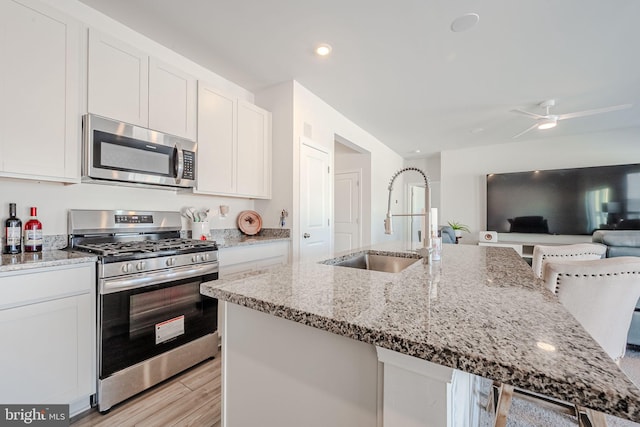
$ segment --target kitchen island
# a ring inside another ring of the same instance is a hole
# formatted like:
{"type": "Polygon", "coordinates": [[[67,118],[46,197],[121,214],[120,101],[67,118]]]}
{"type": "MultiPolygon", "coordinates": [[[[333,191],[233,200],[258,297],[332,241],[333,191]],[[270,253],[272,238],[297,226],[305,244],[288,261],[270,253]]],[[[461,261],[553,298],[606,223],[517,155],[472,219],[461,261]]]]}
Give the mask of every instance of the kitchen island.
{"type": "Polygon", "coordinates": [[[474,391],[473,376],[489,378],[631,420],[640,421],[640,391],[535,276],[529,266],[510,248],[444,245],[441,261],[425,264],[418,261],[399,273],[370,271],[310,262],[275,268],[229,281],[221,281],[203,285],[200,292],[224,301],[227,306],[223,347],[223,425],[230,427],[258,421],[260,425],[392,425],[387,416],[395,416],[417,406],[430,407],[434,420],[425,425],[447,425],[458,411],[464,419],[474,421],[474,403],[463,402],[462,409],[450,408],[455,389],[472,398],[474,391]],[[408,384],[411,394],[403,396],[398,386],[408,384]],[[470,374],[456,386],[456,373],[470,374]],[[388,379],[387,370],[396,376],[388,379]]]}

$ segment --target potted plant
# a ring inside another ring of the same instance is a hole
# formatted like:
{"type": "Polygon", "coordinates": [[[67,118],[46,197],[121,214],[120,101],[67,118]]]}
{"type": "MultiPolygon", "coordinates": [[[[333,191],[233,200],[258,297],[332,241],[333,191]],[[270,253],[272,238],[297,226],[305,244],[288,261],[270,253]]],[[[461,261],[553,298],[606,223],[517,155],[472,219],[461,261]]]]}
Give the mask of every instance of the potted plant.
{"type": "Polygon", "coordinates": [[[454,221],[455,222],[448,222],[449,226],[453,229],[456,237],[458,238],[462,236],[462,232],[468,232],[469,234],[470,231],[467,225],[459,223],[454,221]]]}

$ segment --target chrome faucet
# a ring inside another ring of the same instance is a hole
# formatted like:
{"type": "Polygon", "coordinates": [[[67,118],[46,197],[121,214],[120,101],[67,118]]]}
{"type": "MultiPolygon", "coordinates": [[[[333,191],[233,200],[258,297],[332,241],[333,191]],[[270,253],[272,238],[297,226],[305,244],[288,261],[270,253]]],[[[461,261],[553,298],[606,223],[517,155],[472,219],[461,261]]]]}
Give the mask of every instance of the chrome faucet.
{"type": "Polygon", "coordinates": [[[393,234],[392,224],[391,203],[391,197],[393,188],[393,184],[396,178],[401,174],[408,171],[415,171],[421,174],[425,183],[425,214],[397,214],[394,216],[425,216],[425,219],[422,223],[422,237],[423,247],[418,251],[427,263],[431,263],[432,245],[432,240],[431,207],[430,184],[430,178],[420,169],[413,167],[406,167],[396,172],[391,179],[388,188],[389,192],[388,203],[388,208],[385,220],[384,219],[385,234],[393,234]]]}

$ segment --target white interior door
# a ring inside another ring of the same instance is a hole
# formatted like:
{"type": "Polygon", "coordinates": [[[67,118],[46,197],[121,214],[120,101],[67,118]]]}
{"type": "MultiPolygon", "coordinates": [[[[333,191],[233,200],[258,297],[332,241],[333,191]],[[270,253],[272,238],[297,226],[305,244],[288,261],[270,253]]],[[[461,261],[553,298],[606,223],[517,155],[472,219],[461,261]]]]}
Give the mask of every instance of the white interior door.
{"type": "Polygon", "coordinates": [[[360,182],[361,178],[359,172],[335,173],[334,182],[334,247],[335,252],[352,250],[361,246],[360,233],[361,200],[360,195],[360,182]]]}
{"type": "Polygon", "coordinates": [[[300,148],[300,258],[302,260],[330,255],[330,229],[329,220],[330,198],[330,186],[329,153],[311,143],[303,142],[300,148]]]}

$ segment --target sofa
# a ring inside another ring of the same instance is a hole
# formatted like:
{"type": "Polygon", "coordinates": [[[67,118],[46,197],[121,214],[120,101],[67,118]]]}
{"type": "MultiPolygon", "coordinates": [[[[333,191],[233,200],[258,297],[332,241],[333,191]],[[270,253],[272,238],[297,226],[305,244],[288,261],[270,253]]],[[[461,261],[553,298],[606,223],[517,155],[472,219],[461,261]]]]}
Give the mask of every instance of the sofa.
{"type": "Polygon", "coordinates": [[[593,242],[603,244],[607,246],[607,250],[606,257],[631,256],[640,256],[640,230],[598,230],[593,233],[592,238],[593,242]]]}
{"type": "Polygon", "coordinates": [[[438,235],[442,238],[442,243],[456,243],[456,239],[454,229],[449,226],[440,226],[438,231],[438,235]]]}

